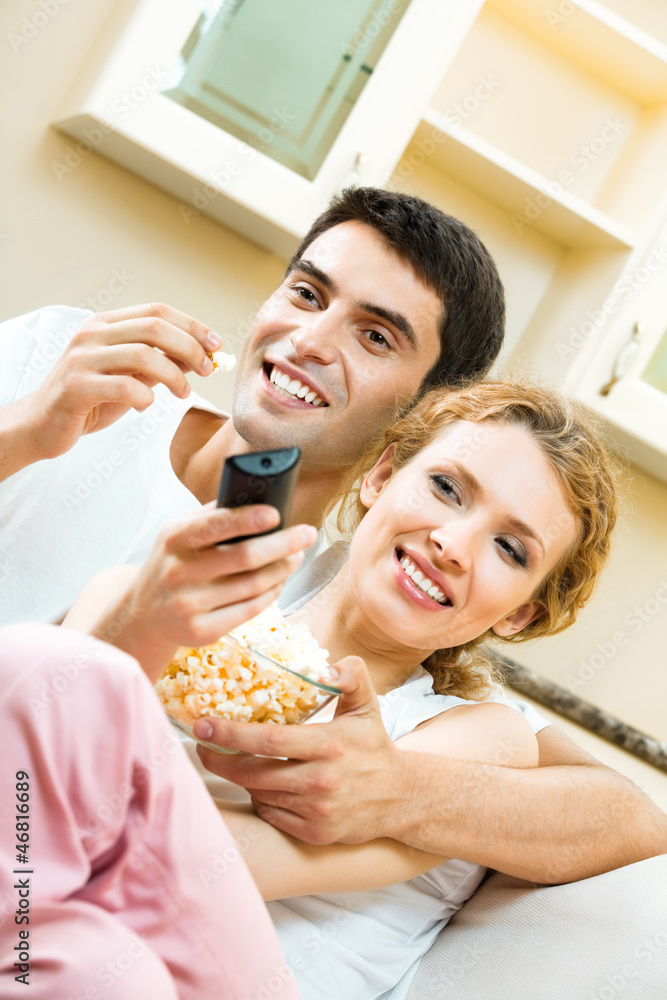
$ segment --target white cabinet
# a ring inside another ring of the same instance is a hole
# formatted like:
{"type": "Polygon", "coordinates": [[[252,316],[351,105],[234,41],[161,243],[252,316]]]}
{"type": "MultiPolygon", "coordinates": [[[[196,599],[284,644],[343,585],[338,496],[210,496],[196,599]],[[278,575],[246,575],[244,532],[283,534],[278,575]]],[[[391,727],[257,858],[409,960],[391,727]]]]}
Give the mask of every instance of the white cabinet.
{"type": "Polygon", "coordinates": [[[441,79],[389,184],[422,195],[470,224],[482,236],[497,260],[508,294],[508,332],[504,357],[529,358],[543,372],[565,380],[577,395],[604,417],[617,441],[628,448],[632,459],[667,481],[667,396],[658,377],[644,374],[667,326],[667,6],[614,0],[613,7],[588,0],[488,0],[441,79]],[[642,332],[627,371],[606,396],[599,393],[612,374],[618,354],[639,321],[642,332]]]}
{"type": "Polygon", "coordinates": [[[311,51],[298,59],[320,83],[319,95],[300,93],[298,75],[287,73],[281,93],[267,89],[272,38],[290,38],[290,18],[296,18],[297,43],[317,49],[317,19],[334,8],[304,0],[285,0],[285,25],[275,18],[276,0],[209,0],[209,6],[250,11],[250,4],[269,4],[258,35],[253,24],[238,22],[238,33],[265,55],[249,67],[263,78],[239,96],[234,77],[245,70],[241,57],[221,70],[212,66],[205,40],[197,50],[205,0],[141,0],[115,32],[115,40],[101,39],[63,109],[57,126],[84,142],[97,129],[99,151],[175,194],[184,222],[202,211],[282,256],[288,256],[333,192],[350,182],[386,185],[425,197],[475,228],[496,258],[508,294],[508,332],[504,355],[527,356],[543,371],[564,379],[607,423],[633,459],[667,481],[667,397],[660,380],[645,373],[667,326],[667,228],[667,5],[650,0],[411,0],[348,0],[335,7],[315,73],[311,51]],[[626,373],[606,396],[600,394],[637,322],[643,331],[626,373]],[[350,106],[333,114],[312,141],[304,125],[336,94],[350,106]],[[355,8],[360,12],[359,28],[352,42],[341,44],[355,8]],[[262,126],[253,143],[242,138],[253,118],[262,126]],[[187,39],[185,70],[174,83],[174,69],[187,39]],[[391,35],[379,59],[375,34],[391,35]]]}
{"type": "Polygon", "coordinates": [[[605,320],[589,339],[570,375],[578,396],[606,420],[615,439],[624,446],[634,461],[660,479],[667,481],[667,224],[663,223],[634,258],[623,282],[603,305],[605,320]]]}
{"type": "MultiPolygon", "coordinates": [[[[296,99],[293,108],[277,100],[275,113],[264,125],[264,147],[224,130],[161,92],[171,87],[171,75],[183,47],[200,20],[204,0],[140,0],[110,51],[105,51],[105,40],[88,61],[95,64],[94,72],[83,70],[55,125],[84,143],[93,134],[103,134],[97,150],[176,195],[182,202],[184,219],[188,221],[188,205],[209,215],[283,256],[288,256],[334,192],[353,179],[361,183],[384,185],[406,146],[423,107],[482,5],[482,0],[410,0],[384,0],[385,14],[397,22],[385,49],[339,130],[312,180],[271,156],[272,131],[276,142],[302,110],[296,99]]],[[[318,5],[306,0],[293,0],[286,6],[294,21],[292,31],[304,47],[318,45],[318,5]]],[[[370,50],[381,17],[376,2],[337,60],[343,66],[367,45],[370,50]]],[[[264,61],[253,68],[258,75],[268,72],[264,61]]],[[[251,112],[269,96],[257,94],[251,112]]],[[[246,1],[233,4],[242,12],[251,5],[246,1]]]]}

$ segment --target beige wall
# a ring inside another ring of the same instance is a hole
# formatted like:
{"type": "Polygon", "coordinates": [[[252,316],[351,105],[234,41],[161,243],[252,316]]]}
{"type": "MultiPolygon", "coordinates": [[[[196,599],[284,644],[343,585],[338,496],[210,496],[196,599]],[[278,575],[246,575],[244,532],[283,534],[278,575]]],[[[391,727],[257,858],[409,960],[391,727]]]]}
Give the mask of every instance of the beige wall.
{"type": "MultiPolygon", "coordinates": [[[[40,9],[37,0],[12,0],[0,6],[0,91],[3,95],[0,222],[1,319],[51,303],[85,304],[90,298],[106,309],[149,300],[162,300],[199,317],[223,334],[230,349],[238,349],[255,309],[279,281],[284,262],[203,216],[185,223],[174,199],[94,153],[58,180],[52,164],[64,162],[71,140],[48,127],[84,56],[119,4],[113,0],[70,0],[16,52],[10,34],[18,34],[40,9]],[[110,287],[124,286],[107,301],[110,287]]],[[[575,682],[579,693],[653,734],[667,740],[667,676],[665,646],[667,622],[667,487],[636,470],[632,486],[634,510],[625,520],[611,566],[601,586],[599,597],[569,633],[517,651],[522,661],[567,687],[575,682]]],[[[629,771],[667,807],[667,777],[629,761],[629,771]]],[[[215,383],[197,380],[197,387],[225,407],[230,402],[230,378],[218,375],[215,383]]],[[[474,200],[461,198],[460,212],[474,226],[474,200]]],[[[520,308],[516,276],[510,276],[515,310],[520,308]]],[[[502,235],[500,231],[487,234],[490,249],[502,235]]],[[[446,192],[428,191],[437,202],[446,199],[446,192]]],[[[618,768],[627,755],[614,754],[613,761],[618,768]]],[[[599,756],[605,757],[605,745],[596,740],[599,756]]]]}

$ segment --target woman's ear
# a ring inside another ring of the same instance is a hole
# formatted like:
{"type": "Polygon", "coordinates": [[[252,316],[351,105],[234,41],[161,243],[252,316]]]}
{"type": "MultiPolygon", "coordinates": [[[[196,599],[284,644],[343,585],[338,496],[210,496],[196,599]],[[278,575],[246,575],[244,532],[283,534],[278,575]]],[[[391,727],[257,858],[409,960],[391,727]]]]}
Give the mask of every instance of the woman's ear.
{"type": "Polygon", "coordinates": [[[542,603],[537,601],[532,601],[522,605],[513,612],[492,626],[492,631],[497,635],[503,637],[507,637],[520,632],[534,621],[541,617],[545,614],[546,609],[542,603]]]}
{"type": "Polygon", "coordinates": [[[363,505],[370,509],[377,499],[394,472],[393,457],[396,447],[396,442],[392,442],[386,449],[364,479],[360,491],[360,499],[363,505]]]}

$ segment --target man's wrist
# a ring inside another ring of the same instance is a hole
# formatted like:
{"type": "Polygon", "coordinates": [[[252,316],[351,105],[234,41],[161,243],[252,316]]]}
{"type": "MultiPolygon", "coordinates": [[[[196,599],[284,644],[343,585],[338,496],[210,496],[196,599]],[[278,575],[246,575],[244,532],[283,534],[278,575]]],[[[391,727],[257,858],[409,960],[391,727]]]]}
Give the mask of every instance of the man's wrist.
{"type": "Polygon", "coordinates": [[[415,830],[419,828],[421,814],[422,798],[418,792],[419,784],[414,763],[410,761],[412,754],[397,748],[391,768],[384,781],[386,795],[382,830],[376,835],[389,837],[402,843],[410,843],[415,830]]]}
{"type": "MultiPolygon", "coordinates": [[[[429,842],[428,829],[435,823],[441,828],[442,816],[435,814],[434,803],[436,782],[430,774],[431,755],[424,753],[404,750],[399,752],[399,762],[392,776],[392,798],[394,805],[389,823],[392,832],[386,834],[399,842],[425,850],[429,850],[429,846],[423,846],[429,842]]],[[[446,789],[441,788],[443,795],[446,789]]]]}
{"type": "Polygon", "coordinates": [[[0,429],[0,458],[5,476],[13,474],[23,468],[49,456],[44,455],[38,447],[39,435],[35,425],[29,402],[30,397],[26,397],[5,408],[0,429]]]}

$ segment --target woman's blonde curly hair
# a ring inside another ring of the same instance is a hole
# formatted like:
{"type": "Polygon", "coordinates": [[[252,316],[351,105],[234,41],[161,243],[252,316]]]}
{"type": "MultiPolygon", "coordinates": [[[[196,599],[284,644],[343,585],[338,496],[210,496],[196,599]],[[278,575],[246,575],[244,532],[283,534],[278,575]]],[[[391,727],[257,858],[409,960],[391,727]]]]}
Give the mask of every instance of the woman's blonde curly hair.
{"type": "MultiPolygon", "coordinates": [[[[547,386],[527,381],[487,381],[456,389],[433,388],[406,415],[399,417],[380,439],[375,440],[349,474],[343,488],[337,520],[338,529],[349,538],[367,511],[359,498],[360,481],[390,444],[396,444],[392,459],[395,470],[407,464],[445,428],[459,419],[474,422],[490,421],[521,426],[535,439],[556,475],[579,528],[578,539],[538,587],[532,599],[542,603],[545,613],[514,636],[498,637],[490,631],[459,647],[436,651],[423,665],[434,676],[434,690],[475,700],[486,698],[498,678],[491,658],[478,646],[489,639],[515,643],[558,633],[569,627],[593,593],[598,576],[610,553],[611,536],[618,514],[617,488],[618,467],[603,439],[597,423],[580,404],[547,386]]],[[[552,526],[557,533],[562,526],[552,526]]]]}

